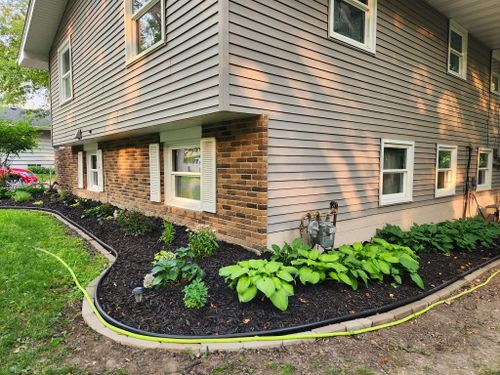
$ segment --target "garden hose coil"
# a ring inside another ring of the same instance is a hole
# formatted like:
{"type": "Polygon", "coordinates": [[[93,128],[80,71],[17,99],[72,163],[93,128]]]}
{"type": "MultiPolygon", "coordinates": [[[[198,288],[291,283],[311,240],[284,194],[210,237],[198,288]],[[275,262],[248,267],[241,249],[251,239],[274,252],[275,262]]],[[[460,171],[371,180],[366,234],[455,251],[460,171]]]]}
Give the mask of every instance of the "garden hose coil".
{"type": "Polygon", "coordinates": [[[44,249],[37,249],[38,250],[58,260],[68,271],[79,290],[83,293],[84,297],[101,323],[106,327],[115,332],[133,338],[147,341],[184,344],[217,343],[228,343],[258,341],[293,340],[302,339],[314,339],[344,336],[350,336],[378,330],[398,325],[413,319],[444,303],[457,299],[487,285],[492,279],[500,273],[500,269],[496,271],[491,275],[482,283],[464,291],[447,299],[438,301],[421,310],[401,319],[387,323],[357,330],[326,333],[317,333],[295,334],[276,336],[252,336],[228,338],[193,338],[189,339],[185,338],[175,338],[159,337],[144,335],[113,326],[104,319],[95,306],[91,298],[82,286],[71,267],[62,259],[58,256],[44,249]]]}

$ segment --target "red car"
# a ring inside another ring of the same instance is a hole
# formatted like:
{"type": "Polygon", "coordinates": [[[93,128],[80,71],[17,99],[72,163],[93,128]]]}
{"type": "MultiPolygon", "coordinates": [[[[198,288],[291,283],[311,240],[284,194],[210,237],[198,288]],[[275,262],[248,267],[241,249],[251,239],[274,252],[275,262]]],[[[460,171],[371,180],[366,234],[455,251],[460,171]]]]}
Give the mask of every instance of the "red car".
{"type": "MultiPolygon", "coordinates": [[[[11,175],[18,176],[24,185],[33,185],[37,183],[38,182],[38,178],[30,171],[25,169],[17,168],[10,168],[9,173],[11,175]]],[[[7,170],[4,167],[0,168],[0,176],[7,174],[7,170]]]]}

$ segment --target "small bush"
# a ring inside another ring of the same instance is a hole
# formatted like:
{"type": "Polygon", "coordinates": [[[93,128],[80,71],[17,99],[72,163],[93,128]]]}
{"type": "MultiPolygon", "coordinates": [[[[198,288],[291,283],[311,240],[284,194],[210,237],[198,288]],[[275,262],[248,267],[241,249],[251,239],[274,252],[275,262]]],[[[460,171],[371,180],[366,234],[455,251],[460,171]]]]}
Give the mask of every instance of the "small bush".
{"type": "Polygon", "coordinates": [[[128,235],[136,237],[141,236],[153,229],[152,223],[152,219],[136,211],[130,210],[124,210],[120,211],[117,217],[117,221],[122,230],[128,235]]]}
{"type": "Polygon", "coordinates": [[[35,166],[32,166],[28,167],[28,171],[29,170],[35,174],[55,174],[55,172],[54,168],[49,167],[35,166]]]}
{"type": "Polygon", "coordinates": [[[470,218],[443,222],[436,224],[414,224],[409,231],[403,231],[399,226],[387,224],[384,228],[377,231],[377,236],[382,238],[391,243],[409,247],[416,252],[441,252],[447,254],[453,250],[458,251],[473,251],[478,245],[487,246],[493,245],[494,241],[500,234],[500,224],[487,221],[481,218],[470,218]]]}
{"type": "Polygon", "coordinates": [[[0,199],[7,199],[11,198],[12,193],[8,188],[0,186],[0,199]]]}
{"type": "Polygon", "coordinates": [[[15,190],[18,191],[25,191],[31,194],[40,194],[44,193],[46,189],[42,186],[41,185],[39,186],[25,186],[19,187],[15,190]]]}
{"type": "Polygon", "coordinates": [[[280,262],[286,265],[291,265],[291,262],[299,257],[299,250],[309,250],[311,246],[304,244],[301,238],[295,238],[291,244],[285,243],[281,248],[277,245],[273,244],[270,249],[266,249],[265,252],[270,253],[272,261],[280,262]]]}
{"type": "Polygon", "coordinates": [[[67,190],[63,189],[62,189],[55,195],[54,195],[53,199],[58,202],[62,202],[70,200],[72,196],[71,192],[67,190]]]}
{"type": "Polygon", "coordinates": [[[214,254],[218,248],[218,245],[214,231],[208,226],[198,226],[196,230],[189,232],[188,238],[189,242],[189,247],[194,257],[201,257],[210,256],[214,254]]]}
{"type": "Polygon", "coordinates": [[[188,285],[183,288],[184,296],[183,300],[185,307],[195,309],[201,308],[206,305],[208,293],[208,289],[204,282],[199,280],[195,280],[188,285]]]}
{"type": "MultiPolygon", "coordinates": [[[[83,213],[82,213],[81,217],[84,218],[92,216],[96,217],[100,219],[107,219],[112,218],[115,210],[115,209],[116,208],[109,204],[103,204],[90,208],[84,209],[83,213]]],[[[75,204],[77,203],[79,204],[78,200],[75,204]]]]}
{"type": "Polygon", "coordinates": [[[192,281],[193,279],[197,279],[201,280],[205,277],[205,273],[202,268],[188,259],[191,255],[189,248],[181,248],[177,250],[173,259],[171,256],[165,257],[154,263],[150,276],[146,275],[144,282],[144,286],[148,283],[149,287],[166,285],[165,284],[177,282],[181,280],[188,282],[192,281]],[[152,275],[154,279],[150,279],[152,275]]]}
{"type": "Polygon", "coordinates": [[[20,203],[21,202],[26,202],[32,199],[32,194],[28,193],[30,192],[22,191],[17,191],[13,194],[12,199],[15,201],[20,203]]]}
{"type": "Polygon", "coordinates": [[[164,219],[163,223],[164,227],[163,232],[161,237],[161,241],[166,245],[170,244],[174,241],[176,232],[174,227],[172,223],[164,219]]]}

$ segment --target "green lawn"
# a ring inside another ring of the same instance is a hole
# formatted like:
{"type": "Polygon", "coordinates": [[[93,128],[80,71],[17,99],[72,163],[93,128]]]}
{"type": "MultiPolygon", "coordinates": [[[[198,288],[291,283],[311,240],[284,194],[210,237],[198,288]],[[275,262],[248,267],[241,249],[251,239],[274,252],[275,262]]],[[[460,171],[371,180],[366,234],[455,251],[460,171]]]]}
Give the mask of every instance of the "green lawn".
{"type": "Polygon", "coordinates": [[[58,255],[72,267],[82,284],[86,285],[104,269],[107,260],[102,256],[91,257],[85,249],[81,239],[68,235],[65,227],[54,218],[43,213],[7,210],[0,210],[0,374],[59,374],[78,373],[75,369],[61,368],[60,361],[67,352],[64,347],[65,336],[60,334],[71,322],[64,318],[61,311],[69,305],[80,306],[81,297],[66,270],[55,259],[35,249],[42,248],[58,255]]]}

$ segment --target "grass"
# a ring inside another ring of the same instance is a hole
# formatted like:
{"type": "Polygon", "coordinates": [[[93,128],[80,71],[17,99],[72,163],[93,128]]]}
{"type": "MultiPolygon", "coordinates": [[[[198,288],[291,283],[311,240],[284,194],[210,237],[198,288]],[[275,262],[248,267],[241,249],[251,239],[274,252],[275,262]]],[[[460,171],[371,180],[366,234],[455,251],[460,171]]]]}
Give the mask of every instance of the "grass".
{"type": "Polygon", "coordinates": [[[72,304],[79,306],[81,297],[66,270],[55,259],[35,249],[42,248],[57,254],[72,267],[82,284],[86,285],[100,273],[106,264],[106,259],[101,256],[90,256],[85,248],[82,240],[68,235],[65,227],[54,218],[42,213],[22,211],[0,210],[0,257],[1,261],[0,286],[0,374],[79,374],[83,373],[70,368],[60,368],[59,364],[68,351],[64,344],[67,337],[67,330],[71,322],[64,317],[63,310],[72,304]]]}
{"type": "Polygon", "coordinates": [[[39,181],[39,183],[45,183],[52,182],[56,181],[56,175],[54,174],[36,174],[37,177],[39,181]]]}

